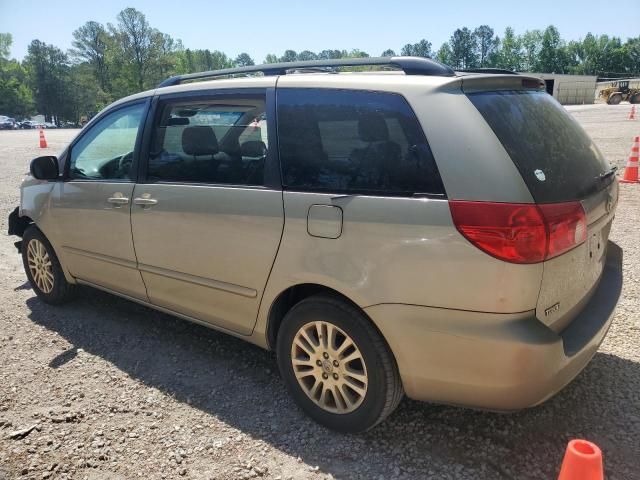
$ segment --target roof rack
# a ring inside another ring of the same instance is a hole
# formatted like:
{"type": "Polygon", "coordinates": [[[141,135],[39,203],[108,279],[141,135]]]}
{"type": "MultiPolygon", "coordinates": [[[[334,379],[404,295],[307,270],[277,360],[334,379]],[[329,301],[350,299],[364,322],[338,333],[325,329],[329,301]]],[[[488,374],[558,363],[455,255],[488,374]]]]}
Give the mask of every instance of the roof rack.
{"type": "Polygon", "coordinates": [[[166,87],[180,84],[186,81],[198,80],[226,76],[260,73],[266,76],[284,75],[291,71],[310,70],[316,70],[324,68],[333,68],[355,66],[385,66],[394,67],[403,71],[408,75],[447,76],[455,76],[455,72],[449,67],[431,59],[420,57],[375,57],[317,60],[278,63],[222,69],[174,76],[167,79],[160,83],[158,87],[166,87]]]}
{"type": "Polygon", "coordinates": [[[511,70],[506,69],[494,68],[471,68],[467,69],[457,70],[458,72],[465,73],[476,73],[497,74],[504,74],[519,75],[519,73],[511,70]]]}

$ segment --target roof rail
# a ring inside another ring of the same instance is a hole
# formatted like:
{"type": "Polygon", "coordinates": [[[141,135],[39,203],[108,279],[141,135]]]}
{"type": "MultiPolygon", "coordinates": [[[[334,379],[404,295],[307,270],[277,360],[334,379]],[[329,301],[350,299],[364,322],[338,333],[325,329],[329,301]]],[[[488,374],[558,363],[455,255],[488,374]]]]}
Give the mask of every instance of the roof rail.
{"type": "Polygon", "coordinates": [[[476,73],[497,74],[504,74],[519,75],[519,73],[511,70],[506,69],[494,68],[471,68],[467,69],[456,70],[462,73],[476,73]]]}
{"type": "Polygon", "coordinates": [[[403,57],[372,57],[319,60],[288,62],[231,68],[173,76],[160,83],[158,87],[164,87],[176,85],[188,81],[243,74],[261,73],[266,76],[284,75],[291,71],[309,69],[333,68],[353,66],[388,66],[398,68],[408,75],[449,76],[455,76],[455,72],[449,67],[431,59],[420,57],[403,57]]]}

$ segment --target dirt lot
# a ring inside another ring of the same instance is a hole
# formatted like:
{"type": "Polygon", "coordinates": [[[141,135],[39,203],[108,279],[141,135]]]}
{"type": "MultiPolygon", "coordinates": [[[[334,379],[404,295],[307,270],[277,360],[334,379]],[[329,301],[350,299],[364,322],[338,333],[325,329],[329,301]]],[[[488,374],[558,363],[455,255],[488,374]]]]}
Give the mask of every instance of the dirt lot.
{"type": "MultiPolygon", "coordinates": [[[[31,158],[39,154],[36,131],[0,132],[0,227],[4,235],[0,240],[0,478],[206,478],[229,479],[258,477],[274,479],[334,478],[555,479],[567,440],[580,436],[598,443],[604,450],[607,479],[640,479],[640,246],[640,185],[621,185],[621,200],[611,238],[624,248],[625,286],[613,327],[595,359],[569,387],[542,406],[508,416],[406,401],[384,424],[361,436],[342,436],[323,429],[304,416],[286,394],[272,354],[229,337],[93,290],[83,289],[77,302],[61,308],[50,307],[37,300],[26,282],[21,263],[6,232],[6,216],[19,200],[18,186],[31,158]],[[36,427],[22,439],[10,439],[11,432],[36,427]]],[[[640,135],[640,121],[625,120],[630,106],[597,105],[569,108],[612,162],[623,168],[634,135],[640,135]]],[[[75,134],[74,130],[46,131],[50,147],[46,152],[55,153],[75,134]]]]}

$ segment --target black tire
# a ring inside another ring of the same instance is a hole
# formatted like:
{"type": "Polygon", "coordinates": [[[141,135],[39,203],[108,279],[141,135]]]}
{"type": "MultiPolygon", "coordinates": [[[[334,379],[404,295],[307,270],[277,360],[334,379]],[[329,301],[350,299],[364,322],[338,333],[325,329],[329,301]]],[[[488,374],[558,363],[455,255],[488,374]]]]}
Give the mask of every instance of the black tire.
{"type": "Polygon", "coordinates": [[[633,104],[639,104],[640,102],[640,93],[636,94],[634,94],[634,95],[630,97],[630,103],[633,104]]]}
{"type": "Polygon", "coordinates": [[[311,418],[330,429],[345,433],[363,432],[377,425],[393,412],[402,399],[404,392],[395,359],[386,342],[367,317],[358,308],[338,298],[324,294],[308,297],[294,306],[285,316],[279,331],[277,341],[277,355],[280,372],[290,393],[296,402],[311,418]],[[320,321],[332,324],[346,333],[353,341],[361,352],[367,370],[368,382],[367,390],[359,406],[349,413],[335,413],[327,410],[316,404],[305,392],[296,378],[291,358],[294,339],[299,329],[310,322],[320,321]]]}
{"type": "Polygon", "coordinates": [[[54,305],[59,305],[68,302],[73,298],[76,289],[74,284],[70,284],[66,279],[57,256],[52,246],[45,236],[35,225],[31,225],[26,229],[24,233],[21,247],[23,263],[27,277],[34,291],[38,297],[46,303],[54,305]],[[29,245],[32,240],[40,242],[44,247],[51,263],[51,271],[53,278],[53,285],[50,291],[45,291],[38,286],[29,267],[28,253],[29,245]]]}
{"type": "Polygon", "coordinates": [[[611,95],[608,100],[607,103],[611,105],[616,105],[620,104],[623,98],[621,94],[620,93],[616,93],[612,95],[611,95]]]}

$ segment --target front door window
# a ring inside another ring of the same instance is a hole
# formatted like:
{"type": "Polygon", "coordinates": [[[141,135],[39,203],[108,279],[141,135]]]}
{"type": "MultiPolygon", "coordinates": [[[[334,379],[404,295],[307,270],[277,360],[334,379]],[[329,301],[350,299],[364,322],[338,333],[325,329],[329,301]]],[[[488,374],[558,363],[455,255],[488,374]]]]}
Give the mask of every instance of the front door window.
{"type": "Polygon", "coordinates": [[[107,115],[90,128],[88,132],[72,147],[70,159],[69,178],[83,180],[130,180],[132,176],[132,164],[137,137],[145,108],[143,104],[136,104],[119,109],[107,115]]]}

